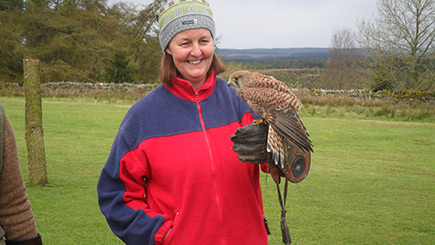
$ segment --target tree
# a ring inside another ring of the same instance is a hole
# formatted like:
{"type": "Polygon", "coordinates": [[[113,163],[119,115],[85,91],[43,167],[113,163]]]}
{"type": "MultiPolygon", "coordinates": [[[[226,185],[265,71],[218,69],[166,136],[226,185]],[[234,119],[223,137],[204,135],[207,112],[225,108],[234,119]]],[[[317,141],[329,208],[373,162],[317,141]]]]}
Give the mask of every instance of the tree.
{"type": "Polygon", "coordinates": [[[107,69],[107,76],[108,82],[119,83],[132,82],[133,80],[133,71],[131,67],[129,65],[129,61],[126,55],[122,52],[118,52],[120,53],[116,53],[114,57],[112,62],[112,66],[107,69]]]}
{"type": "Polygon", "coordinates": [[[160,63],[161,53],[155,22],[155,12],[167,0],[156,0],[143,8],[122,2],[109,6],[105,0],[0,0],[0,82],[22,81],[23,66],[22,61],[23,57],[30,57],[40,60],[41,76],[41,82],[73,81],[84,82],[104,82],[108,76],[107,72],[113,65],[115,54],[124,53],[129,65],[132,70],[131,76],[135,82],[157,82],[160,63]]]}
{"type": "Polygon", "coordinates": [[[367,60],[367,65],[375,71],[372,74],[375,81],[374,88],[386,86],[392,89],[400,89],[427,90],[433,87],[433,78],[430,78],[431,70],[433,70],[433,55],[435,51],[435,0],[379,0],[377,5],[378,11],[378,15],[374,22],[363,19],[357,23],[360,34],[358,40],[361,46],[367,49],[368,53],[367,60]]]}
{"type": "Polygon", "coordinates": [[[358,81],[357,77],[358,73],[357,67],[357,63],[359,56],[355,42],[355,37],[352,30],[348,28],[344,28],[334,32],[331,38],[330,56],[326,64],[322,87],[329,89],[350,89],[358,87],[358,81]]]}
{"type": "Polygon", "coordinates": [[[157,34],[155,13],[167,0],[154,0],[154,1],[141,10],[137,10],[138,7],[123,3],[119,3],[111,9],[116,12],[118,21],[125,23],[122,30],[123,36],[116,41],[116,46],[121,49],[126,47],[126,53],[131,59],[129,64],[135,71],[134,77],[137,82],[156,82],[158,76],[162,52],[157,34]]]}
{"type": "Polygon", "coordinates": [[[23,71],[22,66],[23,52],[24,50],[21,42],[22,38],[22,27],[13,23],[20,23],[22,20],[20,14],[23,7],[23,0],[0,0],[0,81],[8,80],[14,82],[22,81],[22,75],[23,71]]]}

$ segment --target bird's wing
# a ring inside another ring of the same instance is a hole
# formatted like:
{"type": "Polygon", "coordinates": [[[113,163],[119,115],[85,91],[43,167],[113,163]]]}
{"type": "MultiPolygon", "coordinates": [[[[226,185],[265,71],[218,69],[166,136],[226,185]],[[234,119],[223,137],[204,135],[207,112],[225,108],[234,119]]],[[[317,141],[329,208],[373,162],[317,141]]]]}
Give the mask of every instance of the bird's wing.
{"type": "Polygon", "coordinates": [[[271,76],[267,76],[259,73],[254,73],[250,79],[252,80],[249,87],[255,89],[265,91],[259,94],[264,94],[268,96],[268,100],[278,109],[279,108],[284,109],[288,107],[293,107],[299,110],[302,106],[302,104],[297,96],[293,94],[287,85],[281,81],[278,80],[271,76]]]}
{"type": "Polygon", "coordinates": [[[285,165],[285,154],[283,142],[281,134],[275,131],[273,127],[269,125],[268,134],[267,147],[267,151],[270,152],[275,163],[275,165],[276,165],[280,164],[283,169],[285,165]]]}
{"type": "Polygon", "coordinates": [[[313,151],[311,142],[306,131],[305,127],[300,119],[294,106],[300,107],[301,103],[294,94],[287,90],[283,90],[267,87],[249,87],[244,92],[244,96],[247,103],[254,112],[261,117],[278,132],[291,141],[299,147],[307,151],[313,151]]]}
{"type": "Polygon", "coordinates": [[[274,99],[275,93],[273,89],[267,88],[247,88],[244,92],[244,96],[245,100],[251,109],[259,116],[263,118],[266,122],[270,124],[276,119],[274,106],[275,102],[274,99]]]}
{"type": "Polygon", "coordinates": [[[275,117],[276,117],[275,123],[271,126],[273,127],[286,138],[293,142],[294,144],[308,152],[310,151],[313,152],[312,144],[308,134],[305,127],[300,118],[295,108],[290,107],[284,110],[276,111],[275,117]]]}

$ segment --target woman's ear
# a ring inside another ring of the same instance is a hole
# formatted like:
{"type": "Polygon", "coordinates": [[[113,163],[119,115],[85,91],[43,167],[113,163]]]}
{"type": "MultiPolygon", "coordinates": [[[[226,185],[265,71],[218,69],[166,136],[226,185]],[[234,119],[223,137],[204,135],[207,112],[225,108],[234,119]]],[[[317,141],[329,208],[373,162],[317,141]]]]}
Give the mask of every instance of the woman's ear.
{"type": "Polygon", "coordinates": [[[170,49],[168,48],[164,51],[167,53],[172,56],[172,53],[170,49]]]}

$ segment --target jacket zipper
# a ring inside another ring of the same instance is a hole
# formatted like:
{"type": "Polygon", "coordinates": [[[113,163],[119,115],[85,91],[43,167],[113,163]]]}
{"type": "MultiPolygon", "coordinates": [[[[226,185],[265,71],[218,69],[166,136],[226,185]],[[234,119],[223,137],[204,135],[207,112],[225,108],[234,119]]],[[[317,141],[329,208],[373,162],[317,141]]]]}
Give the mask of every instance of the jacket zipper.
{"type": "Polygon", "coordinates": [[[206,131],[205,125],[204,122],[202,115],[199,96],[198,93],[195,93],[195,97],[201,125],[202,128],[209,153],[211,162],[212,171],[214,179],[214,184],[218,209],[220,220],[222,232],[224,235],[223,244],[226,244],[225,234],[224,230],[223,217],[222,207],[221,207],[216,178],[216,168],[215,163],[210,144],[206,131]]]}

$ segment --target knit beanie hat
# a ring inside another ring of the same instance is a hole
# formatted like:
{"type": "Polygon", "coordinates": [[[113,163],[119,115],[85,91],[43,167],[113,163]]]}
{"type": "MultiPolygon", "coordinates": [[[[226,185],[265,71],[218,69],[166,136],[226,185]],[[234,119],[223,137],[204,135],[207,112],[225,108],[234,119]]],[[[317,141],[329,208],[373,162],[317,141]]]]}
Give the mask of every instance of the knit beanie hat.
{"type": "Polygon", "coordinates": [[[158,10],[156,16],[160,29],[159,38],[162,51],[164,52],[170,42],[175,35],[180,32],[191,29],[202,28],[209,29],[213,38],[215,35],[215,24],[212,15],[211,9],[208,3],[204,0],[176,0],[170,2],[158,10]]]}

